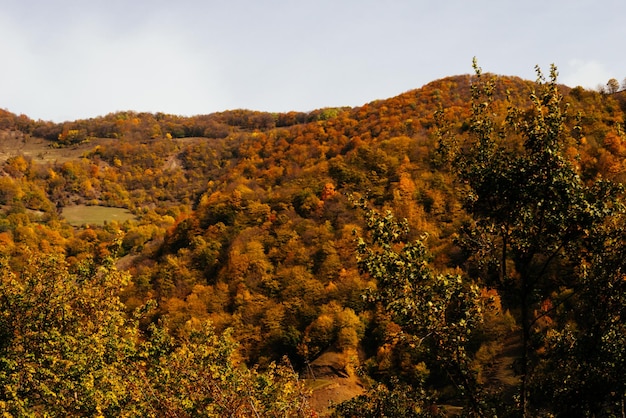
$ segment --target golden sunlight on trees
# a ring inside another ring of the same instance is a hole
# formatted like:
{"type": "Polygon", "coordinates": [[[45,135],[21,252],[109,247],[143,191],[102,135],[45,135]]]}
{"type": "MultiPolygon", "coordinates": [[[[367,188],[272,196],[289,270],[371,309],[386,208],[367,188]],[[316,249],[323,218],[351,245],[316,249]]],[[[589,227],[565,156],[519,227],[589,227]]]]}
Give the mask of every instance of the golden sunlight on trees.
{"type": "Polygon", "coordinates": [[[289,364],[271,364],[266,370],[248,369],[237,356],[237,344],[228,333],[219,336],[208,323],[196,320],[187,324],[184,338],[175,341],[163,326],[151,325],[145,333],[138,326],[137,317],[127,315],[118,295],[131,278],[126,274],[119,272],[108,261],[99,266],[87,260],[69,269],[63,257],[32,255],[16,275],[4,260],[0,267],[0,411],[7,416],[51,415],[56,416],[185,416],[191,417],[310,416],[306,390],[289,364]]]}
{"type": "Polygon", "coordinates": [[[327,108],[307,112],[269,113],[239,109],[190,117],[129,111],[56,124],[0,110],[0,338],[0,415],[30,416],[311,416],[301,376],[309,376],[307,366],[333,359],[337,363],[308,385],[318,398],[311,404],[327,406],[330,391],[335,402],[328,412],[338,417],[419,416],[621,416],[626,402],[624,348],[624,183],[626,179],[626,96],[612,80],[601,92],[558,85],[555,69],[535,82],[513,77],[485,74],[476,66],[474,74],[445,77],[399,95],[352,108],[327,108]],[[88,207],[100,214],[91,226],[69,215],[88,207]],[[367,196],[367,204],[354,207],[348,195],[367,196]],[[132,213],[132,219],[118,219],[119,209],[132,213]],[[366,392],[343,405],[336,404],[358,393],[366,392]]]}

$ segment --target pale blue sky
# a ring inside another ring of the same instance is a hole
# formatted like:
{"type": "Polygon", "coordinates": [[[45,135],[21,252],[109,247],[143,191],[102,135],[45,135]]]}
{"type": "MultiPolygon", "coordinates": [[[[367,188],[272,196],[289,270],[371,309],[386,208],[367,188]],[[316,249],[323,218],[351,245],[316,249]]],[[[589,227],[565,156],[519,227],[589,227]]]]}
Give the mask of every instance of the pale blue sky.
{"type": "Polygon", "coordinates": [[[93,117],[121,110],[130,110],[193,115],[238,108],[268,111],[304,111],[333,106],[357,106],[378,99],[391,97],[447,76],[471,72],[471,57],[476,56],[485,71],[534,79],[534,66],[538,64],[547,72],[551,63],[558,65],[561,83],[593,88],[613,77],[621,82],[626,76],[626,54],[621,53],[626,35],[626,3],[622,0],[431,0],[319,0],[315,1],[257,0],[0,0],[0,107],[36,119],[60,121],[93,117]]]}

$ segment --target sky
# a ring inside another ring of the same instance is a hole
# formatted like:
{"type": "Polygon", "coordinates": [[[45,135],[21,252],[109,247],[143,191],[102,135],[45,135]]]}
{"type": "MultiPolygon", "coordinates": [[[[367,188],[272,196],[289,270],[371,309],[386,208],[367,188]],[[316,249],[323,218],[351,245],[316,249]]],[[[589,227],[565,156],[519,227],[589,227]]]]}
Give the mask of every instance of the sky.
{"type": "Polygon", "coordinates": [[[0,0],[0,108],[32,118],[59,122],[96,117],[119,111],[158,112],[189,116],[242,108],[269,112],[308,111],[325,107],[358,106],[379,99],[386,99],[444,77],[472,72],[471,61],[474,56],[484,71],[534,80],[536,64],[548,75],[551,63],[557,65],[560,83],[594,89],[615,77],[620,83],[626,76],[626,55],[621,51],[626,37],[626,1],[618,0],[175,0],[0,0]]]}

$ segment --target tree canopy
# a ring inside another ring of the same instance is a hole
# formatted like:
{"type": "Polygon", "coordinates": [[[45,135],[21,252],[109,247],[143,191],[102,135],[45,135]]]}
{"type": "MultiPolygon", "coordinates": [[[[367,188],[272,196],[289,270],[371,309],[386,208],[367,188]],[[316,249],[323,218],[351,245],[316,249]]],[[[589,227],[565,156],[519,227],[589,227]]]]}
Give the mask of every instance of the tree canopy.
{"type": "Polygon", "coordinates": [[[0,233],[1,281],[0,406],[10,415],[190,416],[230,414],[248,416],[308,414],[306,388],[312,389],[316,413],[366,417],[369,410],[392,415],[429,416],[460,413],[477,416],[620,416],[626,392],[622,375],[624,331],[624,216],[622,183],[626,180],[625,91],[601,92],[559,85],[555,68],[531,81],[483,73],[476,64],[473,74],[448,77],[394,97],[351,108],[328,108],[305,112],[269,113],[241,109],[193,117],[125,111],[84,120],[51,123],[0,110],[0,233]],[[87,220],[82,208],[90,205],[99,219],[87,220]]]}

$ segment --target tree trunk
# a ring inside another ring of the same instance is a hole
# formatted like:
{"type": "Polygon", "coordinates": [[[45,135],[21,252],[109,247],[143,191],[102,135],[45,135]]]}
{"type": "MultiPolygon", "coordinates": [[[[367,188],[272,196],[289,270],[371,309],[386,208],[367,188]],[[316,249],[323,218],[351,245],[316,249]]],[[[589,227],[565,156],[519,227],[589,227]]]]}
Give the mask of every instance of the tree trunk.
{"type": "Polygon", "coordinates": [[[522,362],[521,366],[522,370],[521,393],[521,406],[522,416],[525,418],[529,415],[527,413],[528,397],[528,384],[529,366],[530,324],[530,317],[529,313],[530,305],[529,301],[530,293],[528,282],[528,278],[523,275],[522,280],[521,308],[522,344],[522,362]]]}

